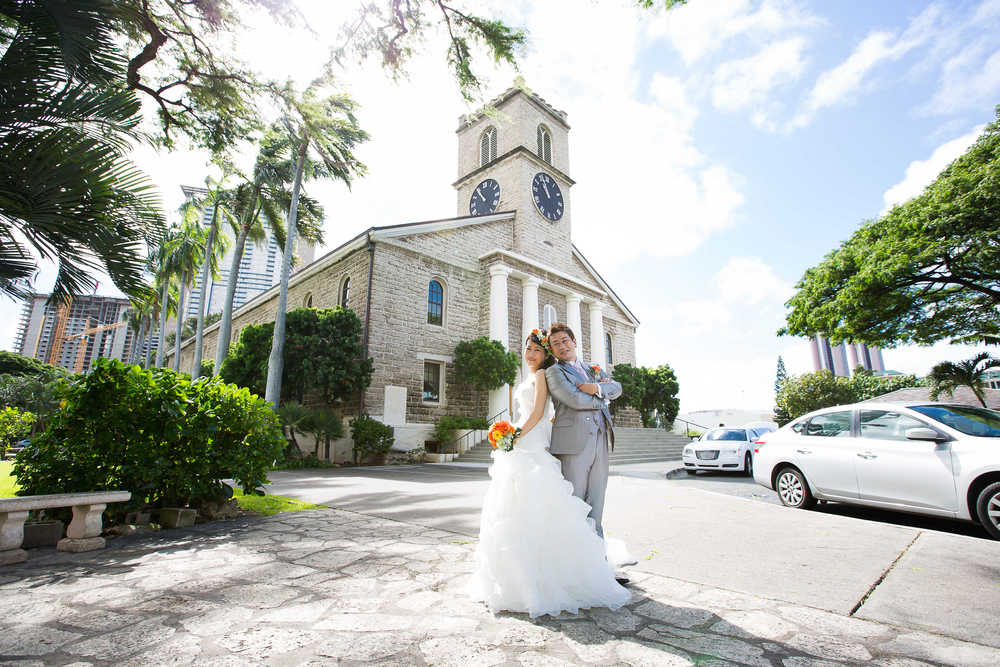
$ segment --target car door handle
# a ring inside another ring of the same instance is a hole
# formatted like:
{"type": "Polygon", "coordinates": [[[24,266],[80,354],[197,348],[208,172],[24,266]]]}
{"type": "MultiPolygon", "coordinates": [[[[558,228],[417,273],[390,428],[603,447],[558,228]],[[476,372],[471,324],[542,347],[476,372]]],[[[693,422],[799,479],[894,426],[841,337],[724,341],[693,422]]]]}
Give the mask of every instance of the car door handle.
{"type": "Polygon", "coordinates": [[[804,454],[811,454],[811,450],[803,449],[796,449],[797,453],[804,454]]]}
{"type": "Polygon", "coordinates": [[[870,452],[858,453],[857,456],[859,457],[868,460],[877,458],[877,455],[874,454],[869,451],[870,452]]]}

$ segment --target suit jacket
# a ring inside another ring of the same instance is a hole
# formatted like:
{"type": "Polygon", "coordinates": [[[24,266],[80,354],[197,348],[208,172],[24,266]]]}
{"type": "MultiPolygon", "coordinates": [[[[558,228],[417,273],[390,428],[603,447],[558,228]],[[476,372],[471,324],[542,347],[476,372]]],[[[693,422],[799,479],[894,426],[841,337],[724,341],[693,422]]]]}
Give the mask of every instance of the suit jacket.
{"type": "MultiPolygon", "coordinates": [[[[555,410],[555,414],[549,451],[553,454],[577,454],[583,450],[587,438],[594,437],[602,424],[606,428],[610,445],[613,451],[614,443],[613,423],[607,402],[618,398],[622,392],[621,384],[614,381],[602,370],[599,376],[595,379],[560,361],[546,370],[547,385],[555,410]],[[577,384],[595,382],[599,384],[603,398],[587,394],[577,388],[577,384]]],[[[585,368],[591,365],[584,364],[585,368]]]]}

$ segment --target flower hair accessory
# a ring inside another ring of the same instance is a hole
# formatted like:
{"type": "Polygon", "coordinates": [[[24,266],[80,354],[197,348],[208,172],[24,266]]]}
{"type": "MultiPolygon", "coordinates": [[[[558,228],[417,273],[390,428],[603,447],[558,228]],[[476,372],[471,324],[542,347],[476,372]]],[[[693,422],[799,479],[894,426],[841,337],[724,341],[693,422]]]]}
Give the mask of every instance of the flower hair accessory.
{"type": "Polygon", "coordinates": [[[529,335],[529,339],[536,343],[544,349],[547,355],[553,355],[548,338],[548,332],[544,329],[536,329],[538,328],[532,330],[531,334],[529,335]]]}

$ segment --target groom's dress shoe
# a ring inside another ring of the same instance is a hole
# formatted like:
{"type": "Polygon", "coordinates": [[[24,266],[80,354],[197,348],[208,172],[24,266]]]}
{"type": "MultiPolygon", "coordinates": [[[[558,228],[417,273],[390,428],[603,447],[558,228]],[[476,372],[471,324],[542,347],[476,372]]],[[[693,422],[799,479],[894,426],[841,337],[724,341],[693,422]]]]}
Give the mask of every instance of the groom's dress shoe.
{"type": "Polygon", "coordinates": [[[616,575],[616,579],[617,583],[624,586],[624,585],[628,584],[630,580],[628,577],[621,575],[616,575]]]}

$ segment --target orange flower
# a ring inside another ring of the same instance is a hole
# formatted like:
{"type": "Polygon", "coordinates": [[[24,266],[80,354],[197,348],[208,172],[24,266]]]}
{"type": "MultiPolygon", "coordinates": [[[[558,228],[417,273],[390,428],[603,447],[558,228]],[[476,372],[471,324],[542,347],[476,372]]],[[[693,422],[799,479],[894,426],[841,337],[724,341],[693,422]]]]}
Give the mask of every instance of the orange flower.
{"type": "Polygon", "coordinates": [[[590,367],[592,371],[596,374],[600,374],[601,370],[601,369],[600,365],[595,364],[590,367]]]}
{"type": "Polygon", "coordinates": [[[497,440],[509,434],[514,433],[514,429],[508,421],[504,420],[500,420],[492,425],[488,433],[488,439],[495,450],[498,446],[497,440]]]}

